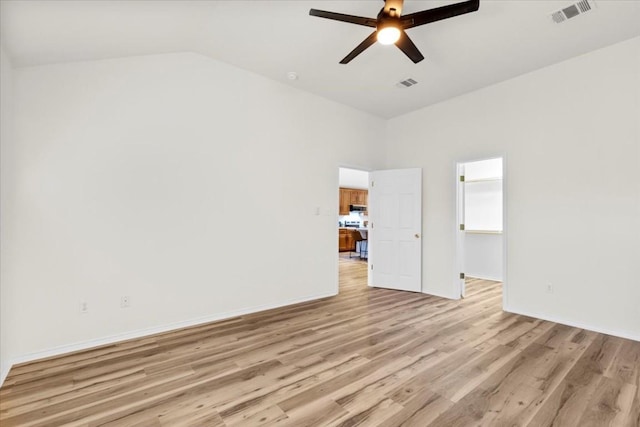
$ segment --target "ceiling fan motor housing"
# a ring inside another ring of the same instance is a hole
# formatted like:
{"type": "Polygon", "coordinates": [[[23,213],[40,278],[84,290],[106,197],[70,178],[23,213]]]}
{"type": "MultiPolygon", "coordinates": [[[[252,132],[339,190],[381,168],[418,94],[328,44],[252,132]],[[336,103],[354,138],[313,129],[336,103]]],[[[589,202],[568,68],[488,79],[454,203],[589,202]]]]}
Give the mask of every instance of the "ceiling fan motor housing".
{"type": "Polygon", "coordinates": [[[385,28],[390,27],[394,27],[400,29],[402,28],[400,20],[400,18],[398,17],[383,16],[378,18],[377,28],[377,32],[385,28]]]}

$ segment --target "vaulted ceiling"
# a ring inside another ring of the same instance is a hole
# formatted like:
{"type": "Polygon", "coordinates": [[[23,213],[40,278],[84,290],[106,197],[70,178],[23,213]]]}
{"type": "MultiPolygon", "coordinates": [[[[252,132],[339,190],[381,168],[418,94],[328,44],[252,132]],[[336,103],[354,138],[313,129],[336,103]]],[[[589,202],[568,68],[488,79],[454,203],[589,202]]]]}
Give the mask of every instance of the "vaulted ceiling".
{"type": "MultiPolygon", "coordinates": [[[[552,22],[551,13],[570,5],[575,1],[537,0],[481,0],[479,11],[415,28],[407,31],[426,59],[415,65],[394,46],[374,45],[347,65],[338,64],[340,60],[372,32],[370,28],[308,16],[309,9],[314,8],[375,18],[382,5],[381,0],[245,1],[110,1],[2,0],[1,5],[1,40],[16,67],[172,52],[196,52],[384,118],[394,117],[561,61],[608,45],[640,35],[640,0],[597,0],[591,3],[593,10],[559,24],[552,22]],[[396,83],[411,77],[419,83],[409,88],[398,88],[396,83]],[[286,78],[289,71],[297,72],[297,81],[286,78]]],[[[406,0],[403,14],[455,3],[450,1],[406,0]]]]}

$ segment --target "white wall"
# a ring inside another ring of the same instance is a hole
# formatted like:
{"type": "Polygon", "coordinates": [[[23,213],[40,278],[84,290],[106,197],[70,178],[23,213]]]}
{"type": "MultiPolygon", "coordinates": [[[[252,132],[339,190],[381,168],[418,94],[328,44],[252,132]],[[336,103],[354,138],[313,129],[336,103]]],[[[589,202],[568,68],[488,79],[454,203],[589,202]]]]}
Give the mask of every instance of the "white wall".
{"type": "Polygon", "coordinates": [[[6,218],[12,208],[12,202],[16,199],[12,177],[14,173],[13,165],[10,160],[12,156],[12,106],[13,72],[10,59],[0,44],[0,383],[1,385],[10,367],[10,351],[7,339],[10,325],[7,315],[10,306],[9,302],[12,292],[5,278],[5,274],[7,263],[6,250],[9,243],[15,235],[7,225],[6,218]]]}
{"type": "Polygon", "coordinates": [[[464,266],[463,271],[467,277],[478,278],[498,281],[502,281],[503,269],[503,234],[472,233],[466,232],[464,236],[464,254],[463,252],[464,266]]]}
{"type": "Polygon", "coordinates": [[[14,69],[16,138],[10,158],[2,160],[15,164],[8,178],[16,183],[15,213],[4,223],[21,239],[10,242],[12,263],[3,266],[3,284],[14,290],[5,320],[10,326],[3,337],[14,362],[134,335],[337,293],[337,261],[338,165],[349,164],[367,169],[377,167],[376,153],[380,153],[384,124],[382,120],[199,55],[182,53],[14,69]],[[297,231],[289,220],[292,214],[304,219],[304,229],[297,231]],[[129,295],[132,307],[120,309],[120,298],[129,295]],[[88,314],[79,314],[80,301],[88,302],[88,314]]]}
{"type": "Polygon", "coordinates": [[[464,222],[466,230],[501,231],[503,227],[503,217],[502,212],[503,208],[502,185],[502,180],[492,180],[494,181],[465,182],[465,207],[464,211],[465,217],[464,222]]]}
{"type": "Polygon", "coordinates": [[[640,262],[640,181],[637,176],[640,163],[640,38],[635,38],[388,121],[387,160],[388,167],[422,167],[424,172],[423,227],[423,291],[455,298],[455,163],[506,155],[507,245],[507,309],[513,311],[640,339],[640,289],[636,269],[640,262]],[[546,293],[547,283],[553,283],[554,293],[546,293]]]}

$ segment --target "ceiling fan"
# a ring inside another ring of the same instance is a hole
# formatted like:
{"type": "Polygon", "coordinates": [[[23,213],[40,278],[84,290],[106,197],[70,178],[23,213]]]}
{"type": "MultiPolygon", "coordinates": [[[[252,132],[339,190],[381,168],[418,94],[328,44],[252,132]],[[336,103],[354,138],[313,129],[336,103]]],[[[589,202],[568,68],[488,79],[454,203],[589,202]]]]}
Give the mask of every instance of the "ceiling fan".
{"type": "Polygon", "coordinates": [[[377,29],[344,58],[339,63],[347,64],[366,49],[377,41],[385,45],[395,44],[401,50],[416,64],[425,58],[406,33],[405,30],[433,22],[476,11],[479,9],[479,0],[471,0],[409,14],[402,16],[402,9],[404,0],[385,0],[385,4],[375,19],[314,9],[310,9],[309,15],[375,28],[377,29]]]}

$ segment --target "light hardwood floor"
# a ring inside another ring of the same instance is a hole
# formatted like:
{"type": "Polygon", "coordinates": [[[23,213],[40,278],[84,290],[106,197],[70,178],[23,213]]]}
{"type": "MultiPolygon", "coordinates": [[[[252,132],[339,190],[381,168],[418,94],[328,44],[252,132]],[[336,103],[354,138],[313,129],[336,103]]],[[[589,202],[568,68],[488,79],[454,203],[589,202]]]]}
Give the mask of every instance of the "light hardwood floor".
{"type": "Polygon", "coordinates": [[[14,367],[0,392],[0,426],[108,425],[117,426],[357,426],[640,426],[640,343],[502,312],[500,283],[470,279],[467,299],[452,301],[421,294],[366,288],[366,263],[341,257],[341,294],[334,297],[131,341],[14,367]]]}

